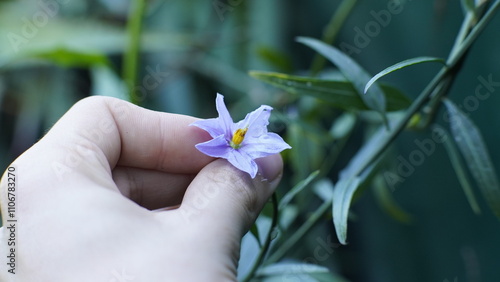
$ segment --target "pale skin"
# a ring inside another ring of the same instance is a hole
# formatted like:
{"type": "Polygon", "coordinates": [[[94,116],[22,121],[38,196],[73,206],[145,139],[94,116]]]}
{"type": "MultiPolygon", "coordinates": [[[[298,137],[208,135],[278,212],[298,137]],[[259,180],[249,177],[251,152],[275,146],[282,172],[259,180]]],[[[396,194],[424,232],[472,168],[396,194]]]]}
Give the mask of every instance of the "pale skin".
{"type": "Polygon", "coordinates": [[[62,117],[42,139],[14,161],[16,176],[16,222],[16,275],[9,274],[6,262],[8,231],[5,227],[7,210],[7,186],[5,174],[0,185],[0,199],[4,226],[0,230],[0,281],[67,281],[235,281],[241,238],[252,224],[280,181],[283,163],[279,154],[257,160],[260,171],[254,180],[224,160],[215,160],[197,151],[194,145],[209,140],[209,135],[199,128],[188,125],[195,121],[193,117],[150,111],[113,98],[93,97],[78,102],[62,117]]]}

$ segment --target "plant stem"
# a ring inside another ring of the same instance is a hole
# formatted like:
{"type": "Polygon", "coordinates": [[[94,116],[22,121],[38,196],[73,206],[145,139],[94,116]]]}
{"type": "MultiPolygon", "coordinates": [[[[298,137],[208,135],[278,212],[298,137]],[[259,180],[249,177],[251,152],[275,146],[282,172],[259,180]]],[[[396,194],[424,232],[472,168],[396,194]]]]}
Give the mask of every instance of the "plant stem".
{"type": "MultiPolygon", "coordinates": [[[[470,47],[475,40],[500,7],[500,0],[496,0],[477,24],[471,30],[473,19],[466,17],[447,61],[447,66],[441,69],[408,109],[405,116],[388,132],[388,136],[382,141],[372,155],[368,157],[355,173],[355,175],[360,175],[382,154],[404,128],[413,115],[423,107],[428,102],[431,97],[433,102],[447,93],[452,83],[460,65],[470,47]]],[[[293,234],[266,260],[266,264],[271,264],[279,260],[304,236],[325,213],[331,208],[332,200],[324,202],[302,226],[293,234]]]]}
{"type": "Polygon", "coordinates": [[[460,47],[457,51],[451,54],[447,63],[450,66],[455,65],[459,59],[463,56],[465,52],[469,50],[470,47],[494,16],[497,11],[500,7],[500,0],[496,0],[492,5],[477,24],[474,27],[469,34],[463,41],[460,47]]]}
{"type": "Polygon", "coordinates": [[[134,4],[131,8],[127,25],[127,31],[129,39],[127,49],[124,55],[123,78],[124,81],[128,90],[129,101],[135,104],[139,104],[141,102],[135,94],[134,96],[134,89],[137,84],[137,78],[141,36],[143,15],[145,10],[146,4],[146,0],[134,0],[134,4]]]}
{"type": "MultiPolygon", "coordinates": [[[[448,65],[453,64],[455,71],[458,71],[458,66],[462,63],[465,58],[465,55],[472,43],[473,43],[484,27],[487,21],[480,22],[471,33],[470,31],[474,24],[477,20],[476,16],[484,11],[485,5],[483,5],[475,12],[467,12],[448,59],[448,65]],[[467,50],[462,51],[464,48],[464,44],[467,50]]],[[[441,104],[441,100],[447,93],[456,76],[451,75],[444,79],[438,87],[439,88],[435,93],[431,94],[432,98],[427,107],[427,117],[422,127],[427,127],[433,120],[438,109],[441,104]]],[[[500,8],[498,0],[483,18],[489,17],[486,19],[488,20],[494,15],[494,11],[491,10],[500,8]]]]}
{"type": "Polygon", "coordinates": [[[266,264],[270,264],[275,262],[282,258],[302,237],[306,234],[327,211],[331,209],[332,199],[324,202],[313,214],[313,215],[309,217],[305,223],[301,225],[301,227],[296,231],[266,260],[266,264]]]}
{"type": "Polygon", "coordinates": [[[471,12],[467,12],[465,16],[465,18],[462,24],[451,51],[450,54],[453,54],[457,52],[457,48],[458,50],[469,32],[475,18],[474,14],[471,12]]]}
{"type": "MultiPolygon", "coordinates": [[[[454,75],[458,64],[469,49],[473,43],[484,29],[489,21],[494,17],[495,13],[500,7],[500,0],[496,0],[493,4],[471,31],[456,50],[451,53],[447,61],[447,67],[443,67],[434,78],[421,93],[406,112],[405,116],[399,121],[397,123],[392,130],[388,132],[388,136],[382,141],[372,155],[365,159],[363,163],[356,172],[355,175],[359,175],[369,167],[385,150],[395,139],[402,130],[403,130],[410,119],[416,112],[420,110],[434,92],[435,88],[440,85],[445,78],[449,75],[454,75]]],[[[439,95],[444,95],[442,91],[439,95]]]]}
{"type": "Polygon", "coordinates": [[[439,107],[441,103],[441,97],[447,94],[451,87],[455,77],[448,76],[442,80],[440,84],[436,87],[435,92],[431,94],[431,98],[427,105],[422,110],[425,115],[423,121],[419,127],[421,129],[425,129],[433,122],[439,107]]]}
{"type": "Polygon", "coordinates": [[[276,193],[273,193],[272,198],[273,213],[272,222],[269,230],[267,234],[266,239],[252,268],[247,275],[242,281],[247,282],[251,280],[254,276],[256,271],[261,265],[270,246],[272,240],[272,236],[273,230],[277,227],[279,214],[278,206],[278,202],[276,193]]]}

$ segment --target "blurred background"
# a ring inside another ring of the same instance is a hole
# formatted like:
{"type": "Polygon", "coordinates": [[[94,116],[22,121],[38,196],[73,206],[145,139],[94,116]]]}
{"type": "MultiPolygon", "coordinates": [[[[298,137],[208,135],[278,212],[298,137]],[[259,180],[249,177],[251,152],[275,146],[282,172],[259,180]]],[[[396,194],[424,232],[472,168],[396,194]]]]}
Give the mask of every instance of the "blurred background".
{"type": "MultiPolygon", "coordinates": [[[[313,98],[292,94],[265,84],[248,75],[249,70],[269,71],[298,75],[310,75],[315,52],[294,40],[298,35],[321,39],[341,1],[191,0],[176,1],[156,0],[146,1],[140,46],[137,82],[129,92],[123,80],[123,58],[129,47],[127,20],[135,1],[117,0],[62,0],[14,1],[2,0],[0,4],[0,134],[0,167],[3,171],[18,156],[33,144],[78,100],[91,95],[112,96],[131,101],[149,109],[211,118],[217,115],[214,105],[216,92],[224,94],[233,118],[238,120],[263,103],[275,107],[269,129],[283,136],[294,148],[284,153],[285,175],[278,192],[279,196],[316,170],[321,169],[321,178],[294,199],[290,205],[291,219],[276,240],[283,240],[292,235],[322,202],[317,192],[322,184],[330,187],[366,138],[367,122],[352,124],[349,139],[334,162],[325,165],[325,155],[331,154],[331,142],[337,142],[330,129],[344,113],[313,98]]],[[[459,184],[444,147],[438,143],[434,152],[414,167],[414,171],[384,193],[370,187],[353,203],[346,246],[338,245],[330,214],[326,213],[280,260],[320,264],[347,281],[500,281],[500,224],[480,196],[479,201],[482,212],[479,216],[472,211],[459,184]],[[399,209],[396,214],[384,201],[388,193],[399,209]]],[[[392,1],[353,1],[334,43],[372,74],[402,60],[419,56],[447,57],[464,17],[459,0],[402,1],[398,11],[391,10],[392,1]],[[380,18],[381,11],[389,11],[389,17],[380,18]]],[[[448,96],[480,127],[494,164],[500,168],[499,130],[500,56],[500,16],[496,16],[473,46],[448,96]],[[474,94],[480,84],[492,95],[474,104],[467,97],[474,94]]],[[[423,64],[388,75],[383,80],[397,87],[413,100],[440,69],[438,64],[423,64]]],[[[408,159],[412,152],[419,149],[414,141],[432,138],[430,130],[408,131],[399,136],[391,150],[394,160],[408,159]]],[[[328,76],[335,68],[327,62],[319,76],[328,76]]],[[[272,281],[303,281],[300,277],[289,276],[272,281]]],[[[449,127],[438,112],[436,123],[449,127]]]]}

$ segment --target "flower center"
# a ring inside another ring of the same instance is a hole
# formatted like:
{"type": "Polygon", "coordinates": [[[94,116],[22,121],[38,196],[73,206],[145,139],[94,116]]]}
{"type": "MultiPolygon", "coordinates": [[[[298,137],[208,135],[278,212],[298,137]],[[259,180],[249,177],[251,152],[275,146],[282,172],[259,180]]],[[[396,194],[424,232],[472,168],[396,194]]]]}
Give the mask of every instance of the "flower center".
{"type": "Polygon", "coordinates": [[[234,149],[238,149],[243,141],[246,133],[247,133],[248,129],[249,128],[245,128],[241,129],[237,129],[234,133],[231,141],[230,144],[234,149]]]}

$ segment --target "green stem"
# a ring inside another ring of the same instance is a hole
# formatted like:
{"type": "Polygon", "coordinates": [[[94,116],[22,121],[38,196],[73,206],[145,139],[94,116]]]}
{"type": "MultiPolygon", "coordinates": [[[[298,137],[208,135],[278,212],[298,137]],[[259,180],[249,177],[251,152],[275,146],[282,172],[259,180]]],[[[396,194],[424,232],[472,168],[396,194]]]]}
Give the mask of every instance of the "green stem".
{"type": "Polygon", "coordinates": [[[466,15],[449,56],[448,63],[449,65],[453,64],[454,71],[453,75],[446,77],[438,87],[439,88],[435,93],[431,94],[432,98],[427,107],[427,115],[426,120],[423,124],[423,127],[427,127],[434,119],[436,113],[441,103],[441,99],[446,96],[451,85],[454,80],[455,76],[454,74],[458,71],[459,66],[465,58],[465,55],[474,41],[488,22],[494,15],[495,9],[500,8],[498,0],[483,18],[483,19],[471,32],[471,29],[477,21],[477,14],[482,14],[486,5],[481,6],[476,12],[468,12],[466,15]]]}
{"type": "Polygon", "coordinates": [[[142,22],[146,4],[146,0],[135,0],[134,4],[131,8],[127,25],[127,31],[129,39],[127,49],[124,55],[123,78],[128,90],[129,97],[129,101],[135,104],[139,104],[140,102],[139,98],[134,93],[134,89],[137,84],[138,68],[142,26],[142,22]]]}
{"type": "Polygon", "coordinates": [[[447,63],[450,66],[455,65],[458,61],[470,47],[495,15],[495,14],[500,7],[500,0],[496,0],[492,5],[477,24],[474,27],[469,34],[462,43],[460,47],[456,52],[451,54],[447,63]]]}
{"type": "Polygon", "coordinates": [[[438,109],[441,103],[441,97],[445,96],[448,92],[451,87],[454,80],[452,76],[448,76],[436,87],[435,91],[431,94],[431,98],[427,105],[423,109],[423,113],[425,114],[424,119],[419,128],[424,129],[428,127],[434,120],[438,109]]]}
{"type": "MultiPolygon", "coordinates": [[[[340,30],[355,4],[356,4],[356,0],[344,0],[339,6],[331,18],[330,21],[326,27],[322,39],[322,41],[328,44],[332,44],[337,36],[340,30]]],[[[324,57],[317,53],[316,53],[311,66],[311,75],[314,76],[320,72],[323,68],[325,64],[326,60],[324,57]]]]}
{"type": "Polygon", "coordinates": [[[272,239],[272,234],[278,223],[279,212],[278,207],[278,202],[277,198],[276,193],[273,193],[272,197],[273,213],[272,222],[269,230],[267,234],[266,239],[252,268],[247,275],[242,281],[247,282],[251,280],[254,276],[256,271],[261,265],[270,246],[272,239]]]}
{"type": "Polygon", "coordinates": [[[468,12],[467,13],[459,31],[459,32],[456,38],[450,54],[452,54],[456,53],[465,39],[471,28],[475,17],[473,12],[468,12]]]}
{"type": "Polygon", "coordinates": [[[301,225],[299,229],[292,234],[266,261],[266,264],[271,264],[278,261],[280,259],[305,235],[317,222],[327,211],[331,210],[332,198],[331,200],[326,201],[314,212],[312,216],[309,217],[305,223],[301,225]]]}
{"type": "Polygon", "coordinates": [[[355,175],[359,175],[375,161],[395,139],[398,135],[406,126],[411,117],[418,111],[419,111],[433,93],[435,93],[435,88],[438,87],[447,76],[455,74],[457,65],[469,49],[472,44],[484,29],[489,21],[494,17],[495,13],[500,7],[500,0],[496,0],[478,23],[471,31],[456,50],[455,52],[451,53],[447,61],[447,67],[443,67],[417,98],[407,111],[405,116],[400,120],[388,134],[388,135],[379,145],[372,155],[365,159],[364,163],[360,166],[355,175]]]}
{"type": "MultiPolygon", "coordinates": [[[[407,111],[406,115],[399,121],[388,135],[380,144],[375,153],[365,160],[356,173],[356,176],[360,174],[374,161],[379,157],[405,127],[412,116],[423,107],[433,95],[438,96],[444,95],[448,90],[457,71],[456,66],[460,63],[467,51],[486,25],[491,19],[500,6],[500,0],[497,0],[465,38],[466,28],[462,28],[459,37],[465,37],[463,40],[457,39],[456,44],[453,48],[448,61],[448,66],[441,69],[434,78],[421,93],[407,111]]],[[[271,264],[281,259],[315,224],[331,207],[332,200],[323,203],[303,225],[290,237],[266,260],[266,264],[271,264]]],[[[463,26],[467,26],[465,22],[463,26]]],[[[469,19],[464,20],[469,22],[469,19]]]]}

